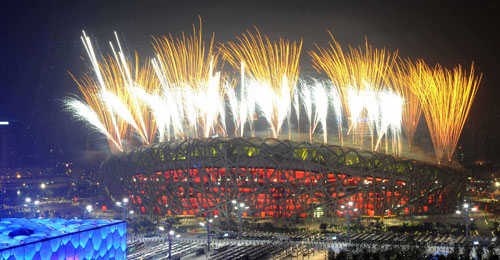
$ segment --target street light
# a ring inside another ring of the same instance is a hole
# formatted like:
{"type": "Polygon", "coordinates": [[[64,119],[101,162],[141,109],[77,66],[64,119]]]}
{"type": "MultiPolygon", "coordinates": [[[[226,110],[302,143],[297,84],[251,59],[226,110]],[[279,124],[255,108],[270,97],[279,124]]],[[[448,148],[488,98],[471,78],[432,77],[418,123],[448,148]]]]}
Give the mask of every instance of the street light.
{"type": "Polygon", "coordinates": [[[117,201],[116,204],[117,206],[122,208],[123,212],[123,220],[126,221],[127,215],[127,208],[126,206],[129,200],[129,199],[125,197],[125,198],[122,199],[122,201],[117,201]]]}
{"type": "Polygon", "coordinates": [[[34,201],[29,197],[28,196],[25,200],[26,203],[25,206],[30,208],[30,213],[31,217],[35,218],[34,208],[36,204],[37,206],[40,202],[38,200],[34,201]]]}
{"type": "MultiPolygon", "coordinates": [[[[207,232],[207,251],[210,252],[210,227],[213,220],[209,215],[210,213],[208,212],[206,217],[204,217],[204,222],[199,222],[200,226],[205,227],[207,232]]],[[[219,216],[215,215],[214,218],[216,218],[219,216]]]]}
{"type": "Polygon", "coordinates": [[[242,237],[242,215],[244,210],[250,208],[247,206],[242,202],[237,205],[238,204],[236,200],[232,200],[232,204],[236,205],[235,206],[234,209],[238,211],[239,223],[239,238],[241,241],[242,237]]]}
{"type": "Polygon", "coordinates": [[[356,208],[353,209],[354,204],[351,200],[347,203],[347,207],[343,205],[341,205],[341,208],[344,210],[340,212],[343,213],[344,213],[346,217],[347,225],[347,234],[349,243],[351,243],[350,225],[350,218],[351,214],[350,212],[352,208],[352,210],[352,211],[357,212],[358,209],[356,208]]]}
{"type": "MultiPolygon", "coordinates": [[[[474,212],[478,210],[474,207],[471,208],[473,209],[469,209],[470,207],[471,206],[467,203],[465,203],[462,205],[465,219],[465,233],[467,241],[468,242],[470,237],[469,230],[469,220],[470,222],[469,214],[470,210],[474,211],[474,212]]],[[[461,211],[457,210],[456,213],[457,214],[461,214],[461,211]]]]}
{"type": "Polygon", "coordinates": [[[87,217],[90,218],[90,215],[93,210],[93,209],[92,205],[87,205],[85,209],[87,214],[87,217]]]}
{"type": "MultiPolygon", "coordinates": [[[[171,255],[172,241],[172,237],[175,233],[175,231],[171,229],[172,227],[172,222],[170,221],[166,221],[168,222],[163,222],[159,224],[163,225],[158,228],[162,231],[167,231],[168,243],[169,243],[168,256],[168,260],[171,260],[171,255]]],[[[175,237],[180,237],[180,235],[178,235],[175,237]]]]}
{"type": "Polygon", "coordinates": [[[125,198],[122,199],[123,203],[123,207],[124,221],[126,221],[127,215],[127,210],[126,206],[129,200],[129,199],[125,197],[125,198]]]}

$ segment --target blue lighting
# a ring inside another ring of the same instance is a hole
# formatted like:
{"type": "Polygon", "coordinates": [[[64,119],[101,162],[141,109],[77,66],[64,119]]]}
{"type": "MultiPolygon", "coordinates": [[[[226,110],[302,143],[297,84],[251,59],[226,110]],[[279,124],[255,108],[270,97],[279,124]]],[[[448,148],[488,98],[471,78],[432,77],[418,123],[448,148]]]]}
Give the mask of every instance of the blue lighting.
{"type": "Polygon", "coordinates": [[[113,259],[126,260],[126,223],[122,221],[88,220],[39,219],[28,219],[2,218],[0,221],[0,260],[21,259],[38,259],[42,260],[61,259],[113,259]]]}

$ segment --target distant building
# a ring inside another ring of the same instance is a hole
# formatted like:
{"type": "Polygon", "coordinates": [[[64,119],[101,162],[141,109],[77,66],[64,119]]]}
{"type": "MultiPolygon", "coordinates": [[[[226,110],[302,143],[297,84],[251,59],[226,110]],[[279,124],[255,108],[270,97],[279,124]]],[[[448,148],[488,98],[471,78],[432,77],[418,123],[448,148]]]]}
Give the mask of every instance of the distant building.
{"type": "Polygon", "coordinates": [[[13,134],[13,126],[10,124],[6,125],[1,123],[0,128],[0,168],[14,167],[14,163],[16,159],[15,156],[15,140],[13,134]]]}

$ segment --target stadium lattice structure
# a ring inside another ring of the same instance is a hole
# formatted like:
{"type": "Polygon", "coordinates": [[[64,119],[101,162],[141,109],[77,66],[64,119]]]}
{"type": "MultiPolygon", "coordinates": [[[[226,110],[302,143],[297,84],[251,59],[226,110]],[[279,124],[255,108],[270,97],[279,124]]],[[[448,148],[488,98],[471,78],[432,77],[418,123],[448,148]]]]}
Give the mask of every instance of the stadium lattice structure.
{"type": "Polygon", "coordinates": [[[129,196],[134,206],[144,214],[175,215],[193,215],[209,211],[220,216],[230,216],[233,209],[232,200],[243,202],[249,207],[244,213],[249,216],[266,217],[292,217],[333,216],[343,214],[342,206],[351,201],[360,214],[373,216],[387,215],[444,213],[453,210],[465,184],[458,176],[464,174],[464,170],[395,157],[390,155],[332,145],[254,138],[211,138],[170,141],[136,149],[129,152],[114,155],[102,163],[101,173],[106,189],[113,198],[129,196]]]}

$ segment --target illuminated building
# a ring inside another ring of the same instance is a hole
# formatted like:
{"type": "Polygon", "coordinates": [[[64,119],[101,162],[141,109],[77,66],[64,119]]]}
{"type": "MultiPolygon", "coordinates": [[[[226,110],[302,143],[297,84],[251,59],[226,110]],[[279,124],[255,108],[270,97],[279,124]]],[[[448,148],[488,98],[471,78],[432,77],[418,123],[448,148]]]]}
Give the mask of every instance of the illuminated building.
{"type": "Polygon", "coordinates": [[[245,212],[247,216],[266,217],[306,217],[339,215],[342,205],[352,201],[361,215],[392,215],[441,213],[453,210],[464,184],[459,175],[464,174],[462,169],[431,164],[394,157],[390,155],[331,145],[310,144],[305,142],[282,141],[275,139],[214,138],[172,141],[139,148],[126,153],[114,155],[103,163],[101,171],[107,191],[116,199],[128,194],[138,211],[147,214],[174,215],[195,215],[205,208],[221,216],[230,216],[233,208],[230,204],[232,200],[244,201],[249,207],[245,212]]]}

